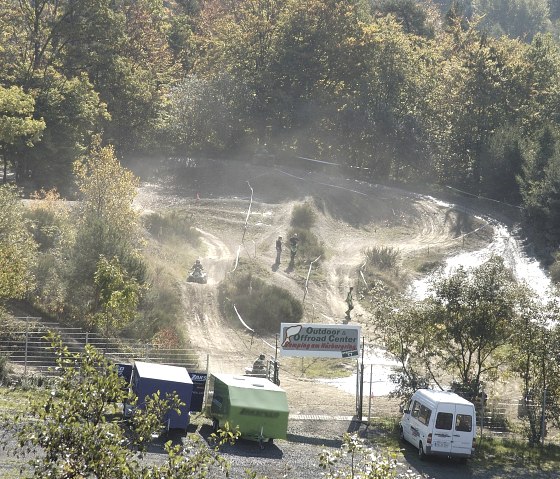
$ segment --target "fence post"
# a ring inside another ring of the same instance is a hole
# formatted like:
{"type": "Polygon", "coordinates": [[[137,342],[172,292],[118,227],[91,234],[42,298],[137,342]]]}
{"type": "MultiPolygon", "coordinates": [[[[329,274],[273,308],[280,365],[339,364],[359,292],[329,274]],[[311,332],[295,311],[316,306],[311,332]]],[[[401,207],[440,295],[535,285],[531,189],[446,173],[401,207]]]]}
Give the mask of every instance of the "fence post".
{"type": "Polygon", "coordinates": [[[29,331],[29,316],[27,316],[26,319],[26,326],[25,343],[25,347],[24,368],[24,377],[28,376],[27,375],[28,352],[29,331]]]}
{"type": "Polygon", "coordinates": [[[370,364],[370,376],[369,389],[368,410],[368,425],[371,421],[371,417],[372,399],[372,389],[373,369],[373,364],[370,364]]]}
{"type": "Polygon", "coordinates": [[[481,418],[480,433],[480,437],[482,441],[483,435],[484,426],[485,408],[485,398],[484,387],[482,387],[481,390],[481,418]]]}
{"type": "Polygon", "coordinates": [[[547,393],[547,389],[545,388],[543,392],[543,398],[541,426],[541,433],[542,445],[543,447],[545,443],[546,425],[546,413],[545,415],[546,407],[547,393]]]}

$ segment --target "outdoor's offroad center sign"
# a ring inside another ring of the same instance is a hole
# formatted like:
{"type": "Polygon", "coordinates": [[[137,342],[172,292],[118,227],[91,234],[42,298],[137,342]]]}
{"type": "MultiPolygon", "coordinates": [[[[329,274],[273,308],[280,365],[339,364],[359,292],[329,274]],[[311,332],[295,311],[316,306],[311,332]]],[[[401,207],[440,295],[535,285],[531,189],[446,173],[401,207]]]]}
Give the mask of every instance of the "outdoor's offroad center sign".
{"type": "Polygon", "coordinates": [[[281,356],[302,357],[323,357],[334,358],[357,357],[359,353],[360,343],[360,326],[340,325],[333,325],[289,323],[282,323],[280,332],[281,346],[281,356]]]}

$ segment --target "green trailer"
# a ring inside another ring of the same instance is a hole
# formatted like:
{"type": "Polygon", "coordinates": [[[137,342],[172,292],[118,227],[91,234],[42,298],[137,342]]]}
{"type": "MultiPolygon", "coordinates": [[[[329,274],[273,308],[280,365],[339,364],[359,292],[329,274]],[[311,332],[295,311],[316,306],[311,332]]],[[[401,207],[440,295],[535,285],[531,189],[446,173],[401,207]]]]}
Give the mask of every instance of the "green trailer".
{"type": "Polygon", "coordinates": [[[256,440],[262,448],[266,442],[270,442],[274,439],[286,439],[289,412],[286,394],[284,390],[267,379],[255,377],[224,374],[211,374],[208,381],[205,415],[212,420],[214,430],[221,428],[228,422],[231,429],[238,428],[242,438],[256,440]]]}

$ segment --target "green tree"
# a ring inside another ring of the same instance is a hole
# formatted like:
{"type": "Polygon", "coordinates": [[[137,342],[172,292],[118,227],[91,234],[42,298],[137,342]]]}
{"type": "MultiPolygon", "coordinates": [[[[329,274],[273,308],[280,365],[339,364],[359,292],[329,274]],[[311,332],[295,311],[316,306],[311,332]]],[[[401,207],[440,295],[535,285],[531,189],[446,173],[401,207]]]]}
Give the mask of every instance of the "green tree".
{"type": "Polygon", "coordinates": [[[373,5],[374,14],[383,15],[392,14],[401,25],[406,33],[429,37],[433,37],[435,33],[435,24],[437,20],[434,13],[427,9],[429,5],[411,0],[374,0],[373,5]]]}
{"type": "Polygon", "coordinates": [[[0,85],[0,153],[3,157],[3,183],[6,182],[7,165],[9,161],[15,162],[15,158],[10,158],[15,148],[22,142],[27,141],[31,144],[31,142],[37,140],[40,134],[45,127],[44,121],[35,119],[33,117],[35,102],[34,98],[30,95],[25,93],[22,88],[15,86],[9,88],[5,88],[0,85]]]}
{"type": "Polygon", "coordinates": [[[363,26],[358,49],[358,57],[365,70],[363,75],[356,79],[358,95],[351,103],[356,120],[343,133],[355,138],[356,150],[353,156],[368,158],[362,165],[356,160],[355,166],[366,166],[379,175],[400,178],[418,178],[429,173],[426,153],[426,143],[433,129],[430,124],[435,116],[435,106],[440,100],[435,96],[441,87],[438,82],[442,79],[433,74],[440,68],[433,66],[440,64],[439,52],[415,36],[406,34],[394,19],[387,17],[363,26]]]}
{"type": "Polygon", "coordinates": [[[110,0],[69,2],[67,9],[71,14],[67,15],[56,33],[57,43],[64,46],[61,55],[61,70],[66,76],[73,77],[79,72],[86,72],[91,83],[105,105],[110,116],[105,118],[104,127],[105,134],[120,151],[131,152],[152,145],[157,125],[157,115],[165,96],[167,86],[176,75],[171,53],[168,46],[166,33],[168,26],[165,20],[165,10],[162,2],[149,0],[114,2],[110,0]]]}
{"type": "Polygon", "coordinates": [[[217,74],[227,74],[233,84],[243,85],[245,92],[243,97],[245,101],[237,113],[246,129],[255,137],[256,141],[267,142],[267,126],[271,124],[273,111],[270,104],[271,97],[275,96],[273,89],[274,71],[270,69],[276,59],[275,46],[283,14],[290,10],[290,2],[283,2],[279,0],[244,0],[239,2],[223,2],[218,9],[208,8],[203,11],[204,38],[201,43],[207,47],[207,54],[201,59],[200,66],[195,72],[213,77],[217,74]]]}
{"type": "Polygon", "coordinates": [[[74,163],[74,171],[77,185],[81,195],[80,213],[83,222],[92,221],[99,221],[107,225],[115,235],[121,239],[127,239],[132,246],[137,242],[137,214],[132,205],[137,192],[138,180],[131,171],[122,167],[117,159],[112,146],[101,146],[98,140],[93,145],[90,153],[81,160],[74,163]]]}
{"type": "Polygon", "coordinates": [[[121,329],[133,320],[136,314],[140,296],[140,289],[138,283],[132,278],[128,278],[116,257],[109,260],[102,256],[99,261],[97,267],[94,277],[94,282],[96,289],[99,306],[101,311],[95,315],[94,320],[104,331],[107,338],[113,332],[121,329]]]}
{"type": "Polygon", "coordinates": [[[527,426],[526,433],[529,444],[533,446],[540,444],[542,437],[543,409],[545,419],[549,420],[554,424],[558,424],[558,418],[560,411],[559,392],[560,383],[558,379],[560,372],[560,347],[558,329],[556,323],[558,316],[558,306],[553,300],[544,305],[537,301],[533,300],[525,303],[521,309],[512,342],[513,350],[511,356],[511,369],[522,379],[522,400],[523,412],[522,416],[527,426]]]}
{"type": "Polygon", "coordinates": [[[33,201],[29,203],[26,213],[26,217],[31,223],[31,230],[38,245],[38,252],[35,270],[36,284],[32,294],[33,301],[41,310],[53,316],[62,313],[64,309],[65,298],[68,290],[68,264],[75,237],[75,229],[71,219],[69,206],[60,196],[56,190],[46,191],[42,190],[30,196],[33,201]]]}
{"type": "Polygon", "coordinates": [[[524,161],[522,174],[518,178],[524,208],[523,213],[524,221],[533,233],[539,232],[535,235],[535,240],[539,248],[543,248],[556,245],[560,236],[560,215],[557,208],[560,203],[560,152],[558,146],[558,133],[552,126],[548,125],[538,132],[536,140],[530,143],[524,150],[524,161]]]}
{"type": "Polygon", "coordinates": [[[416,389],[435,383],[443,389],[447,377],[451,375],[457,379],[454,385],[458,391],[467,395],[475,396],[480,393],[482,381],[494,380],[501,368],[510,365],[509,352],[519,325],[518,318],[519,312],[527,297],[526,290],[517,283],[501,258],[495,257],[478,267],[468,270],[460,268],[450,276],[437,279],[432,286],[432,296],[423,301],[414,303],[408,297],[400,301],[389,300],[376,315],[376,325],[381,339],[386,342],[387,348],[399,361],[400,367],[394,379],[398,386],[397,395],[406,398],[416,389]]]}
{"type": "Polygon", "coordinates": [[[440,359],[446,370],[457,375],[461,387],[466,388],[470,393],[479,394],[482,379],[492,379],[501,365],[505,362],[504,350],[510,343],[515,330],[515,320],[517,307],[522,298],[522,294],[510,270],[504,266],[503,258],[495,257],[480,266],[469,271],[459,268],[452,276],[435,281],[433,286],[434,296],[430,301],[427,320],[434,326],[434,356],[440,359]]]}
{"type": "Polygon", "coordinates": [[[484,17],[481,26],[498,35],[506,34],[512,37],[526,39],[530,41],[538,32],[544,32],[550,28],[549,9],[548,0],[475,0],[473,3],[473,9],[476,14],[484,17]]]}
{"type": "Polygon", "coordinates": [[[109,118],[106,105],[102,102],[86,74],[82,73],[75,77],[66,77],[49,68],[42,78],[37,78],[37,90],[36,112],[45,119],[46,125],[41,142],[34,148],[21,151],[22,169],[31,173],[31,178],[43,186],[58,185],[65,186],[72,183],[72,163],[80,156],[84,154],[94,135],[100,132],[103,122],[109,118]]]}
{"type": "Polygon", "coordinates": [[[271,124],[282,131],[284,146],[305,155],[328,159],[337,159],[340,150],[347,151],[343,146],[348,142],[343,138],[350,131],[338,129],[339,117],[348,101],[348,94],[355,86],[354,77],[363,73],[362,57],[356,54],[356,42],[361,38],[359,21],[365,14],[360,3],[355,1],[323,0],[308,0],[304,2],[291,2],[278,19],[278,29],[273,44],[274,57],[270,69],[273,80],[271,84],[274,94],[268,102],[271,113],[271,124]]]}
{"type": "Polygon", "coordinates": [[[8,185],[1,185],[0,190],[0,245],[0,301],[9,299],[22,298],[30,291],[34,283],[33,268],[36,257],[36,244],[27,226],[27,222],[24,218],[24,207],[20,199],[16,188],[8,185]]]}
{"type": "Polygon", "coordinates": [[[398,301],[392,298],[390,302],[386,302],[380,309],[378,303],[383,303],[385,296],[382,291],[379,302],[375,300],[377,311],[376,317],[377,333],[387,349],[397,361],[399,365],[396,371],[392,376],[392,380],[396,385],[395,395],[407,401],[417,389],[426,387],[434,383],[438,384],[440,380],[434,362],[433,338],[435,333],[433,323],[428,323],[424,320],[427,315],[426,305],[419,303],[413,303],[409,300],[398,301]]]}
{"type": "Polygon", "coordinates": [[[460,184],[463,189],[466,185],[478,192],[485,179],[482,175],[488,171],[484,165],[489,146],[497,130],[518,124],[528,96],[522,51],[518,43],[505,39],[495,40],[479,33],[476,29],[476,24],[471,24],[467,30],[463,30],[458,24],[454,26],[451,34],[446,37],[447,41],[444,48],[449,60],[442,66],[441,97],[437,105],[436,116],[440,124],[435,130],[434,145],[436,150],[437,166],[440,181],[460,184]],[[448,55],[454,50],[456,54],[448,55]]]}
{"type": "Polygon", "coordinates": [[[526,75],[528,98],[527,110],[524,115],[523,132],[528,136],[539,130],[549,122],[556,124],[560,124],[560,115],[558,107],[560,103],[560,47],[550,35],[542,35],[538,34],[533,40],[529,46],[523,53],[523,57],[526,67],[526,75]]]}
{"type": "Polygon", "coordinates": [[[229,74],[224,73],[208,78],[190,75],[171,90],[167,107],[162,116],[162,121],[166,134],[179,152],[188,154],[197,153],[219,153],[237,147],[243,137],[247,118],[247,107],[246,100],[250,95],[245,85],[239,82],[229,74]]]}
{"type": "Polygon", "coordinates": [[[74,164],[77,185],[82,195],[78,210],[77,235],[71,258],[71,281],[76,285],[69,300],[79,310],[84,308],[86,304],[95,305],[94,277],[100,258],[118,258],[119,263],[129,277],[134,278],[140,285],[144,282],[145,268],[139,254],[139,243],[138,218],[132,204],[137,191],[138,181],[132,172],[122,167],[116,157],[111,146],[101,146],[97,141],[87,156],[74,164]]]}

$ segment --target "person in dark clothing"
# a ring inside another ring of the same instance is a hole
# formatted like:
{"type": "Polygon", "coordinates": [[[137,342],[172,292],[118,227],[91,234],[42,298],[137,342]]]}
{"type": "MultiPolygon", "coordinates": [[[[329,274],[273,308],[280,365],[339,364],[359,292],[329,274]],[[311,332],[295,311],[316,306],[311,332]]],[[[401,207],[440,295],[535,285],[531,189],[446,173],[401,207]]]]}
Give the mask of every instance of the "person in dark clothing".
{"type": "Polygon", "coordinates": [[[350,319],[350,313],[353,308],[353,296],[352,298],[353,287],[350,287],[345,301],[346,301],[348,308],[345,313],[346,313],[347,320],[348,319],[350,319]]]}
{"type": "Polygon", "coordinates": [[[276,263],[277,265],[280,264],[280,260],[282,249],[282,238],[280,235],[276,241],[276,253],[277,251],[276,259],[276,263]]]}
{"type": "Polygon", "coordinates": [[[196,273],[201,274],[204,268],[203,267],[199,259],[197,259],[194,264],[192,268],[192,271],[196,273]]]}
{"type": "Polygon", "coordinates": [[[299,239],[297,233],[293,233],[295,234],[289,239],[290,245],[290,264],[292,265],[294,264],[295,256],[297,252],[299,239]]]}
{"type": "Polygon", "coordinates": [[[265,360],[266,358],[264,354],[260,354],[253,364],[253,366],[252,370],[253,374],[262,374],[266,372],[266,365],[265,360]]]}

